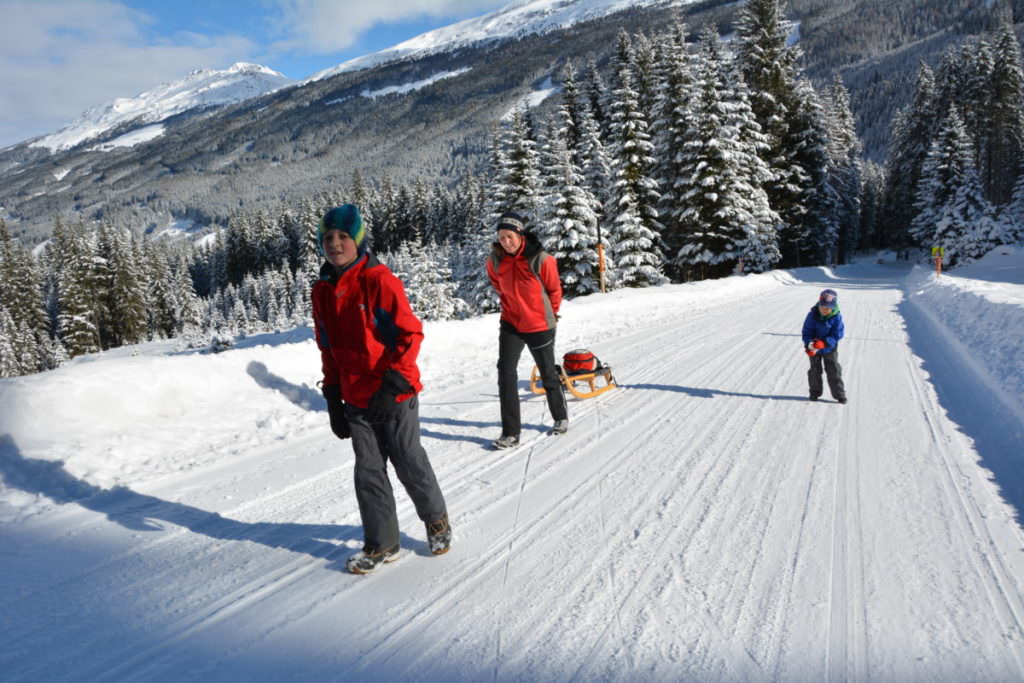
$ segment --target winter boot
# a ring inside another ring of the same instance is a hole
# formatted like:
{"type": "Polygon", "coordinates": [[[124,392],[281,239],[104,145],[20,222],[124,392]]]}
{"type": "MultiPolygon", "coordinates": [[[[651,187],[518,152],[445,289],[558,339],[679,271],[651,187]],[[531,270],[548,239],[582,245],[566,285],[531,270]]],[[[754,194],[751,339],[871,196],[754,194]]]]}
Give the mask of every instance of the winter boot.
{"type": "Polygon", "coordinates": [[[519,444],[519,436],[515,435],[503,435],[491,443],[492,445],[497,450],[513,447],[519,444]]]}
{"type": "Polygon", "coordinates": [[[428,543],[430,550],[433,555],[440,555],[446,553],[450,549],[452,534],[447,514],[437,521],[425,523],[428,543]]]}
{"type": "Polygon", "coordinates": [[[400,546],[396,546],[378,551],[366,548],[359,552],[349,557],[346,562],[346,567],[348,571],[354,574],[366,574],[372,572],[382,563],[390,563],[395,561],[399,558],[400,552],[400,546]]]}
{"type": "Polygon", "coordinates": [[[552,434],[557,435],[563,434],[567,432],[568,428],[568,419],[561,419],[555,421],[551,431],[552,434]]]}

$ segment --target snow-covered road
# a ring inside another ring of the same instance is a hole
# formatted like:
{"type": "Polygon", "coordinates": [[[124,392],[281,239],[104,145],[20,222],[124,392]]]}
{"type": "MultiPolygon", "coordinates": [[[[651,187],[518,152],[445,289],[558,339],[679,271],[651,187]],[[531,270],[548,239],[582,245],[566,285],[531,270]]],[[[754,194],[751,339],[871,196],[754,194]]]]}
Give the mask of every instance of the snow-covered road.
{"type": "Polygon", "coordinates": [[[1024,552],[1020,396],[1004,397],[929,307],[908,296],[908,266],[868,265],[784,272],[577,299],[565,306],[558,351],[587,345],[614,368],[620,387],[591,400],[570,400],[571,430],[563,437],[546,436],[546,403],[525,388],[531,364],[523,362],[524,445],[512,451],[487,450],[499,430],[495,376],[497,318],[429,324],[422,360],[427,388],[420,399],[425,443],[447,498],[456,540],[449,555],[431,558],[409,499],[398,492],[405,553],[400,561],[364,578],[343,573],[344,558],[362,544],[353,490],[351,445],[333,438],[314,389],[318,360],[308,333],[257,339],[222,354],[112,355],[0,386],[0,407],[26,406],[0,440],[7,521],[0,528],[0,678],[7,681],[645,680],[976,681],[1024,679],[1024,552]],[[809,402],[799,328],[823,287],[837,288],[848,334],[840,349],[850,403],[809,402]],[[72,384],[105,408],[53,407],[72,384]],[[134,457],[142,442],[160,447],[134,457]]]}

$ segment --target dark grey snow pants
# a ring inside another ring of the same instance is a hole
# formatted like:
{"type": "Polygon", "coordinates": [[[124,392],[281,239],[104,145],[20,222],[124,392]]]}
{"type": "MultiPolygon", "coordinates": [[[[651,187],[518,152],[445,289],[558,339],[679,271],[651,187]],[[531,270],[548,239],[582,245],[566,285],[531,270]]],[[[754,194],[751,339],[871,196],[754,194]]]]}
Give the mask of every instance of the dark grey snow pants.
{"type": "Polygon", "coordinates": [[[412,501],[420,519],[425,522],[434,522],[446,515],[446,505],[435,475],[426,453],[420,442],[420,429],[418,415],[418,397],[414,396],[399,404],[396,412],[382,423],[370,423],[366,418],[366,411],[353,406],[346,406],[346,414],[350,427],[355,456],[354,483],[364,531],[364,548],[371,551],[383,550],[400,544],[399,529],[394,493],[387,471],[387,461],[391,462],[396,474],[412,501]]]}
{"type": "Polygon", "coordinates": [[[838,345],[832,352],[825,354],[817,354],[809,358],[810,366],[808,371],[809,389],[810,396],[816,398],[821,396],[823,391],[822,374],[823,365],[832,397],[837,400],[846,398],[844,385],[841,374],[842,369],[838,357],[838,345]]]}
{"type": "Polygon", "coordinates": [[[532,333],[521,333],[507,321],[501,321],[499,335],[498,383],[502,426],[502,435],[520,436],[521,418],[518,388],[518,363],[524,347],[528,348],[537,366],[546,394],[547,403],[553,420],[567,419],[567,404],[556,367],[554,347],[555,329],[532,333]]]}

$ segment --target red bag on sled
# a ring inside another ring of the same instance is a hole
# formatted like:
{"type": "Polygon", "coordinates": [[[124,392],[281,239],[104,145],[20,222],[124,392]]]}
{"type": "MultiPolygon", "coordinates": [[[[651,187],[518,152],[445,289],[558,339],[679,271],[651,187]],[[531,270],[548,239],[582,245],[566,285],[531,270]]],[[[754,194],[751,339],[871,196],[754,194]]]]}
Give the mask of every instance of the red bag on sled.
{"type": "Polygon", "coordinates": [[[564,354],[562,367],[566,374],[577,374],[588,373],[596,371],[599,366],[599,361],[593,352],[585,349],[575,349],[564,354]]]}

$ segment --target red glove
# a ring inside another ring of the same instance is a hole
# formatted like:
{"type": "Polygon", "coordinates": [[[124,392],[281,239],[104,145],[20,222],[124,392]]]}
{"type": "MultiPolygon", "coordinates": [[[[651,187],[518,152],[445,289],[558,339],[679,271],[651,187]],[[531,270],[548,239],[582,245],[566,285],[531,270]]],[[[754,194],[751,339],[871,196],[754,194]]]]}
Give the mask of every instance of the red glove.
{"type": "Polygon", "coordinates": [[[814,356],[817,352],[816,341],[811,341],[813,342],[809,342],[806,348],[806,352],[808,356],[814,356]]]}
{"type": "Polygon", "coordinates": [[[806,352],[809,357],[812,357],[816,355],[816,351],[812,349],[807,349],[806,352]]]}
{"type": "Polygon", "coordinates": [[[814,340],[812,344],[815,349],[821,349],[825,348],[826,344],[823,340],[814,340]]]}

